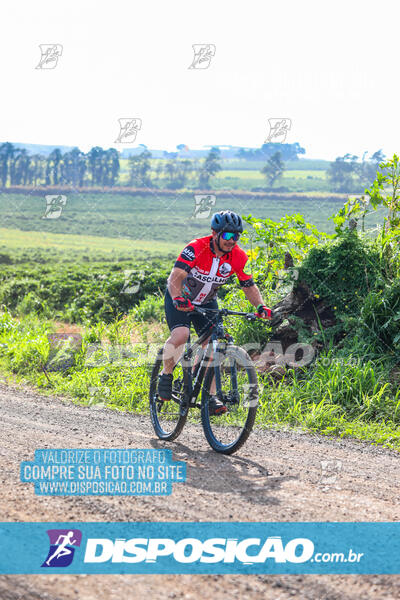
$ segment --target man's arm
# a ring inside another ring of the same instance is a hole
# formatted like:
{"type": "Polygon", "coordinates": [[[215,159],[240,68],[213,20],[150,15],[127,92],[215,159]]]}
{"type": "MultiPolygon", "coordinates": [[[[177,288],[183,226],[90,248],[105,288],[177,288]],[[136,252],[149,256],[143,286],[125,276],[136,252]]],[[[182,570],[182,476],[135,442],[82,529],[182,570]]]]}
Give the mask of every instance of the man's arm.
{"type": "Polygon", "coordinates": [[[178,267],[174,267],[171,272],[168,278],[167,283],[167,287],[170,294],[173,299],[178,296],[182,296],[183,292],[182,291],[182,284],[188,273],[185,270],[178,267]]]}
{"type": "Polygon", "coordinates": [[[242,289],[245,294],[246,297],[252,305],[256,307],[260,304],[264,305],[264,302],[260,292],[257,286],[255,284],[249,287],[243,287],[242,289]]]}
{"type": "Polygon", "coordinates": [[[254,284],[247,287],[242,288],[246,296],[250,303],[257,308],[257,312],[259,317],[270,319],[272,318],[271,310],[266,307],[263,300],[260,292],[257,286],[254,284]]]}

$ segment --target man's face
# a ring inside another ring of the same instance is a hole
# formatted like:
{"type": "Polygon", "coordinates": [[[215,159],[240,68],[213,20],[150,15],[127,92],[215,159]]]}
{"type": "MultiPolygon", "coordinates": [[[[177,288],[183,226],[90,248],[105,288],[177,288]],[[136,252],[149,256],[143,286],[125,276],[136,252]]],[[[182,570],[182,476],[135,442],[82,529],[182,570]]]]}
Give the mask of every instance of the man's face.
{"type": "MultiPolygon", "coordinates": [[[[219,240],[219,244],[222,250],[222,251],[227,252],[231,251],[236,244],[236,243],[233,239],[229,240],[224,240],[221,235],[219,240]]],[[[212,230],[214,246],[218,249],[217,243],[218,237],[218,233],[213,230],[212,230]]]]}

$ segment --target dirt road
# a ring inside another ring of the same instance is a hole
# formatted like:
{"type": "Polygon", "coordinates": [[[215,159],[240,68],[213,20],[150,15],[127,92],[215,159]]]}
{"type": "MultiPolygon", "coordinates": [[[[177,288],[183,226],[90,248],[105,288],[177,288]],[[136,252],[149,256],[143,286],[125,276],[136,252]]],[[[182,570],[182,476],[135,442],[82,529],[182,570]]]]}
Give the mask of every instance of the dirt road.
{"type": "MultiPolygon", "coordinates": [[[[245,446],[233,457],[219,456],[209,448],[200,427],[187,424],[180,438],[169,446],[173,451],[173,459],[187,462],[187,483],[175,484],[172,497],[35,497],[33,484],[19,483],[19,462],[32,459],[36,448],[161,448],[166,446],[155,439],[148,417],[125,414],[110,410],[79,407],[66,400],[44,397],[26,388],[8,387],[0,383],[1,445],[1,478],[0,499],[1,521],[328,521],[397,521],[400,517],[399,498],[400,457],[397,453],[358,442],[338,440],[290,432],[254,431],[245,446]],[[341,461],[342,467],[335,484],[326,486],[321,480],[321,463],[324,459],[341,461]]],[[[34,576],[0,576],[0,599],[5,600],[65,600],[69,599],[90,600],[125,600],[147,597],[153,600],[168,598],[202,599],[243,598],[282,600],[290,599],[335,600],[391,599],[400,598],[400,576],[278,575],[220,576],[198,575],[101,575],[40,575],[34,576]]]]}

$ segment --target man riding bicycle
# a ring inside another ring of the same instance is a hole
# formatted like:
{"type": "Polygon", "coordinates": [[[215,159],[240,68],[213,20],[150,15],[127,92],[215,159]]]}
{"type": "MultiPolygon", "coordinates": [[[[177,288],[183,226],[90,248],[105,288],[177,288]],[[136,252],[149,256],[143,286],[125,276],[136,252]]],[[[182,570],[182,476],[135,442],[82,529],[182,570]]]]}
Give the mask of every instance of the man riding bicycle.
{"type": "MultiPolygon", "coordinates": [[[[271,319],[271,310],[266,307],[259,290],[250,275],[243,271],[248,258],[247,253],[236,244],[243,230],[242,218],[232,211],[226,210],[214,214],[211,221],[211,235],[193,240],[185,247],[178,257],[168,279],[164,302],[166,318],[171,333],[164,347],[163,358],[163,370],[159,378],[158,389],[159,398],[165,402],[172,398],[172,388],[173,370],[189,337],[190,323],[192,322],[197,334],[201,335],[212,323],[210,319],[196,312],[192,313],[195,305],[213,309],[219,308],[216,298],[219,287],[224,284],[234,272],[237,276],[246,297],[252,305],[257,308],[257,315],[261,318],[271,319]]],[[[227,408],[215,395],[215,381],[213,381],[209,405],[211,414],[217,415],[225,413],[227,408]]],[[[202,346],[207,345],[207,339],[202,346]]]]}

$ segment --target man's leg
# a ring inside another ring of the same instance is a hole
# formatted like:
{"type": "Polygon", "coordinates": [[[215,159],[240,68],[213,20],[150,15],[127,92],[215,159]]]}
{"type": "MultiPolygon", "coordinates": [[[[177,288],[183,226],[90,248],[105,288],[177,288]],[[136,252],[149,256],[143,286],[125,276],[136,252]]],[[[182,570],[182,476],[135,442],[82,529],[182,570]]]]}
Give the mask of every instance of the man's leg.
{"type": "Polygon", "coordinates": [[[162,374],[172,374],[175,366],[184,350],[184,347],[189,337],[189,327],[180,326],[175,328],[170,332],[170,336],[167,340],[164,346],[163,359],[163,369],[162,374]]]}
{"type": "Polygon", "coordinates": [[[172,390],[173,370],[184,350],[185,344],[189,336],[189,328],[184,326],[178,326],[171,331],[170,336],[164,345],[163,356],[163,370],[159,377],[158,392],[160,399],[167,401],[171,399],[172,395],[172,390]]]}
{"type": "MultiPolygon", "coordinates": [[[[210,399],[209,400],[209,409],[210,415],[219,415],[223,414],[227,411],[227,407],[217,398],[216,393],[216,385],[215,376],[213,373],[212,377],[209,392],[210,399]]],[[[210,354],[210,364],[208,368],[213,369],[213,359],[214,361],[213,350],[211,346],[208,351],[210,354]]],[[[202,344],[203,349],[206,348],[211,336],[205,340],[202,344]]],[[[199,359],[199,356],[195,356],[194,366],[196,365],[199,359]]]]}
{"type": "MultiPolygon", "coordinates": [[[[210,394],[213,395],[216,393],[215,377],[213,377],[212,380],[210,388],[210,394]]],[[[202,344],[202,348],[205,349],[209,341],[211,336],[209,336],[202,344]]],[[[211,347],[210,346],[210,351],[209,349],[211,361],[213,360],[213,351],[211,347]]],[[[200,357],[196,356],[195,361],[193,366],[195,367],[200,357]]]]}
{"type": "Polygon", "coordinates": [[[172,396],[172,390],[173,370],[181,355],[184,349],[185,344],[189,336],[190,318],[186,312],[177,310],[174,306],[172,299],[168,291],[166,291],[164,304],[167,323],[170,330],[170,335],[164,346],[163,353],[163,368],[159,377],[158,390],[159,397],[163,400],[170,400],[172,396]]]}
{"type": "MultiPolygon", "coordinates": [[[[209,406],[210,415],[219,415],[227,412],[227,408],[216,396],[216,383],[214,374],[213,374],[210,386],[209,393],[210,397],[209,406]]],[[[193,317],[193,324],[199,337],[201,335],[214,323],[214,318],[196,313],[193,317]]],[[[216,300],[214,300],[204,306],[204,308],[210,308],[214,310],[218,308],[218,304],[216,300]]],[[[208,351],[210,354],[210,364],[209,368],[212,368],[214,359],[212,346],[211,345],[208,351]]],[[[207,345],[211,336],[210,336],[201,344],[204,349],[207,345]]]]}

